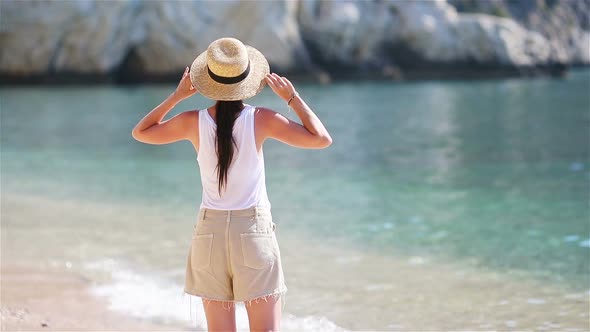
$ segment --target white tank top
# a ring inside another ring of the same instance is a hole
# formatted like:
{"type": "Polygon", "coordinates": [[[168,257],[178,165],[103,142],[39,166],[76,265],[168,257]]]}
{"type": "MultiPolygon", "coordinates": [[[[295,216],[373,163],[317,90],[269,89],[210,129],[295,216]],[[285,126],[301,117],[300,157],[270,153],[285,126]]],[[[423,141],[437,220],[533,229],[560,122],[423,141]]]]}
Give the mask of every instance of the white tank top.
{"type": "Polygon", "coordinates": [[[258,153],[256,146],[254,127],[255,119],[255,107],[244,103],[244,107],[235,121],[233,128],[233,136],[236,142],[233,159],[228,170],[227,184],[221,191],[221,197],[218,191],[218,182],[216,144],[216,124],[206,109],[199,111],[199,147],[197,159],[199,165],[202,185],[203,189],[201,207],[222,210],[233,210],[244,209],[256,206],[270,208],[270,203],[268,199],[265,182],[264,156],[262,150],[258,153]]]}

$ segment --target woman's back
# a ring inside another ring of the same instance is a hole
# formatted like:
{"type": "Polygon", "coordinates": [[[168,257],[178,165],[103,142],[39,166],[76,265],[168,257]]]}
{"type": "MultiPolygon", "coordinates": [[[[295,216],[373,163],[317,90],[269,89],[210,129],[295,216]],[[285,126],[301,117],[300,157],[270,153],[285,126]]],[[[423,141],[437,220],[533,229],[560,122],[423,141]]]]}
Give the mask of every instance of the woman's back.
{"type": "Polygon", "coordinates": [[[265,182],[264,158],[262,148],[258,153],[255,136],[255,107],[244,103],[244,107],[235,121],[233,126],[234,154],[228,170],[227,182],[224,188],[219,192],[219,180],[217,171],[218,159],[216,148],[216,124],[207,109],[199,110],[199,144],[197,162],[198,160],[203,190],[201,208],[208,208],[222,210],[235,210],[249,208],[254,206],[261,207],[270,207],[265,182]]]}
{"type": "Polygon", "coordinates": [[[165,144],[188,139],[196,149],[203,187],[202,201],[197,223],[194,228],[186,266],[185,293],[202,297],[209,330],[236,331],[235,310],[225,311],[224,303],[245,302],[251,330],[280,330],[282,296],[288,291],[283,273],[280,252],[265,185],[265,175],[262,145],[267,138],[272,138],[295,147],[319,149],[329,146],[333,141],[320,120],[299,95],[290,81],[270,71],[269,63],[260,52],[234,38],[221,38],[211,43],[207,50],[198,55],[191,65],[190,72],[187,67],[176,91],[141,120],[132,132],[133,137],[142,142],[153,144],[165,144]],[[295,111],[300,120],[301,125],[270,109],[243,104],[242,100],[252,97],[261,91],[266,84],[295,111]],[[164,122],[163,117],[180,101],[198,92],[217,103],[209,109],[181,113],[164,122]]]}

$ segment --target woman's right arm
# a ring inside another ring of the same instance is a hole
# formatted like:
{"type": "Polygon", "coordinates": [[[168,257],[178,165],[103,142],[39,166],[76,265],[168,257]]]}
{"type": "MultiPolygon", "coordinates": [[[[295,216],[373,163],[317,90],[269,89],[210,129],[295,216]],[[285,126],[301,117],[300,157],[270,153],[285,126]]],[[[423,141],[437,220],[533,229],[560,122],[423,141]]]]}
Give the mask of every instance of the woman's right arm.
{"type": "Polygon", "coordinates": [[[134,128],[132,132],[132,137],[139,141],[144,143],[161,145],[170,143],[185,139],[189,140],[198,147],[198,115],[198,111],[188,111],[180,113],[167,120],[162,121],[168,112],[174,108],[176,104],[198,92],[191,84],[189,74],[189,67],[187,67],[182,77],[176,90],[170,95],[159,105],[147,114],[134,128]]]}
{"type": "Polygon", "coordinates": [[[266,76],[266,81],[274,92],[287,103],[291,99],[290,105],[303,123],[302,125],[289,119],[278,113],[268,109],[262,108],[261,114],[265,129],[266,134],[264,138],[271,137],[290,145],[301,148],[320,149],[326,148],[332,144],[332,138],[325,127],[317,116],[298,94],[292,84],[289,80],[274,73],[266,76]]]}

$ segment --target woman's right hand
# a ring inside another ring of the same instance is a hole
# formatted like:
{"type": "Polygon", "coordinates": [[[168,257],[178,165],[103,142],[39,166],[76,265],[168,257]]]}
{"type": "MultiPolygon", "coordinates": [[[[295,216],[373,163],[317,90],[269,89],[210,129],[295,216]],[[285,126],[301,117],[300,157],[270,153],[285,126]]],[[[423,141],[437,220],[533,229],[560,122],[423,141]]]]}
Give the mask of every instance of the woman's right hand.
{"type": "Polygon", "coordinates": [[[271,73],[266,76],[266,81],[271,88],[275,94],[284,100],[287,101],[296,93],[295,89],[293,85],[287,78],[279,76],[275,73],[271,73]]]}
{"type": "Polygon", "coordinates": [[[192,85],[190,78],[190,70],[187,66],[180,81],[174,93],[178,98],[182,100],[187,98],[193,95],[197,92],[196,88],[192,85]]]}

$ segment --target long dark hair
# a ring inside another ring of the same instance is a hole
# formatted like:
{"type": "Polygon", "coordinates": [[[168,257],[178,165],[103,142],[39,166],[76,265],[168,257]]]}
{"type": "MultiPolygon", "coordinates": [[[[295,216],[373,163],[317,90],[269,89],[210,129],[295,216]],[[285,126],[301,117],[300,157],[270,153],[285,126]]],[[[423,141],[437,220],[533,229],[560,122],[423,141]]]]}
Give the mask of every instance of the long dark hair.
{"type": "Polygon", "coordinates": [[[217,166],[218,174],[218,191],[221,196],[221,189],[227,185],[227,178],[229,167],[233,159],[235,140],[233,136],[233,125],[240,112],[244,106],[241,100],[235,101],[217,101],[215,106],[216,110],[216,123],[217,127],[216,132],[216,144],[218,160],[217,166]]]}

